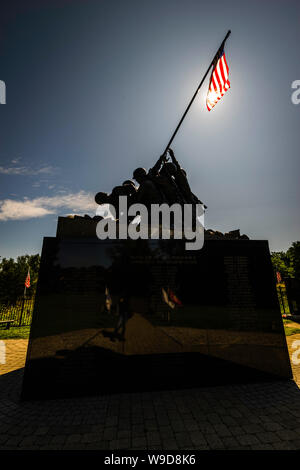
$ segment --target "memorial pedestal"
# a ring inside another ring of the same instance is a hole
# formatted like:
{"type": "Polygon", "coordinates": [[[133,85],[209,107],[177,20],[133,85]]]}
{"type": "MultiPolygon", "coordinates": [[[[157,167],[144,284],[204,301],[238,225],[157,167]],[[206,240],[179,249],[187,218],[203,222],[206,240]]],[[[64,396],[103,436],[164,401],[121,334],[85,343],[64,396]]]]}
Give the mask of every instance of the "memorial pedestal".
{"type": "Polygon", "coordinates": [[[241,240],[206,240],[200,251],[185,251],[184,240],[99,240],[93,235],[92,221],[85,232],[83,223],[80,233],[59,229],[56,237],[44,238],[40,272],[25,370],[22,395],[23,399],[63,397],[115,392],[183,388],[232,383],[287,379],[292,377],[283,326],[276,293],[269,250],[267,241],[241,240]]]}

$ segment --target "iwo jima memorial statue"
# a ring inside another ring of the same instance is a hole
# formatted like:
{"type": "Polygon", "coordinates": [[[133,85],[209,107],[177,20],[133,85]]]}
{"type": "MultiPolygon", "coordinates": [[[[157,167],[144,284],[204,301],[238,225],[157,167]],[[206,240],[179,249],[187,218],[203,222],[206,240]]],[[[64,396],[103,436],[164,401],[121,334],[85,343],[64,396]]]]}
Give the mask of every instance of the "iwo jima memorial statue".
{"type": "Polygon", "coordinates": [[[192,192],[185,172],[179,164],[170,146],[203,81],[212,66],[207,105],[209,111],[229,88],[228,71],[224,51],[224,44],[230,32],[228,32],[188,106],[165,151],[151,170],[139,168],[134,171],[133,178],[114,188],[110,194],[98,193],[95,199],[104,213],[109,203],[113,217],[109,219],[99,215],[94,217],[59,217],[56,237],[44,237],[40,270],[22,390],[22,400],[128,391],[183,388],[195,386],[243,382],[290,379],[292,375],[282,321],[276,293],[268,242],[264,240],[251,240],[237,230],[224,234],[203,228],[202,216],[206,207],[192,192]],[[155,219],[151,209],[162,206],[179,208],[177,215],[169,210],[168,228],[164,229],[164,220],[155,219]],[[143,230],[143,220],[129,213],[130,209],[139,204],[150,214],[150,228],[143,230]],[[202,236],[200,246],[187,249],[186,227],[202,236]],[[116,229],[110,238],[98,230],[108,224],[116,229]],[[128,215],[125,220],[121,202],[128,206],[128,215]],[[120,237],[121,233],[130,233],[137,236],[120,237]],[[186,212],[190,227],[184,224],[186,212]]]}

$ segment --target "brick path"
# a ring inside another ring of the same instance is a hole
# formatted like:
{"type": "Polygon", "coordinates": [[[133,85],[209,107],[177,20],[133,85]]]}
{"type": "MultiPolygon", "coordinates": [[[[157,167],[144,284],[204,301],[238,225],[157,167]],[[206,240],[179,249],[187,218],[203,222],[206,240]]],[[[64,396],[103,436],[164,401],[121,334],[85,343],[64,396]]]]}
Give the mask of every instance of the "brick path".
{"type": "Polygon", "coordinates": [[[6,364],[0,364],[0,376],[6,374],[15,370],[23,368],[25,365],[26,355],[28,343],[28,339],[12,339],[4,341],[6,350],[6,364]]]}
{"type": "MultiPolygon", "coordinates": [[[[112,449],[171,449],[300,449],[300,391],[295,381],[257,384],[225,386],[176,391],[163,391],[147,393],[136,393],[74,399],[66,399],[18,403],[21,385],[27,344],[26,340],[6,340],[8,361],[5,367],[0,364],[0,449],[112,449]]],[[[293,367],[294,377],[300,387],[300,365],[293,367]]],[[[300,339],[300,335],[288,336],[288,345],[292,353],[292,342],[300,339]]]]}
{"type": "MultiPolygon", "coordinates": [[[[297,365],[293,364],[292,357],[293,353],[295,353],[295,346],[293,349],[293,342],[299,351],[300,345],[300,334],[296,334],[287,337],[287,342],[289,350],[292,365],[293,375],[295,381],[298,385],[300,389],[300,363],[297,365]]],[[[296,359],[300,360],[300,353],[296,359]]]]}

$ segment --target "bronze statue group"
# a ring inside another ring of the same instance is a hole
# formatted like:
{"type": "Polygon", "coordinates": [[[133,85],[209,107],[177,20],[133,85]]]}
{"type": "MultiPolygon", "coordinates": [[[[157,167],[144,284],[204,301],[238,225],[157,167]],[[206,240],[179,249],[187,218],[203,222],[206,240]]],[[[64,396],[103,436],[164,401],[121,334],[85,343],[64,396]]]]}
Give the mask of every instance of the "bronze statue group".
{"type": "MultiPolygon", "coordinates": [[[[191,208],[192,214],[192,225],[194,226],[197,216],[196,206],[202,205],[204,213],[207,207],[192,191],[188,181],[186,172],[179,164],[171,148],[169,148],[158,160],[154,166],[147,171],[143,168],[138,168],[134,170],[132,180],[126,180],[120,185],[113,188],[111,194],[100,192],[95,195],[95,202],[101,206],[109,204],[113,206],[115,210],[116,219],[118,220],[120,215],[119,206],[119,197],[123,196],[127,197],[127,206],[138,203],[144,205],[147,209],[151,211],[151,204],[166,204],[170,206],[174,204],[178,204],[182,206],[186,204],[191,208]]],[[[217,230],[208,229],[204,229],[206,239],[207,238],[250,239],[246,234],[241,235],[239,229],[223,233],[217,230]]],[[[98,220],[103,218],[101,215],[93,217],[98,220]]]]}
{"type": "Polygon", "coordinates": [[[148,172],[143,168],[138,168],[133,171],[133,179],[124,181],[122,185],[114,187],[110,195],[101,191],[95,195],[95,200],[98,205],[110,204],[115,208],[117,220],[119,217],[119,196],[127,196],[128,206],[137,203],[145,205],[149,210],[152,204],[166,204],[170,206],[174,204],[181,204],[179,205],[189,204],[194,205],[199,204],[203,204],[191,190],[185,170],[179,164],[172,149],[168,149],[166,153],[160,156],[156,164],[148,172]],[[137,181],[137,186],[133,180],[137,181]]]}

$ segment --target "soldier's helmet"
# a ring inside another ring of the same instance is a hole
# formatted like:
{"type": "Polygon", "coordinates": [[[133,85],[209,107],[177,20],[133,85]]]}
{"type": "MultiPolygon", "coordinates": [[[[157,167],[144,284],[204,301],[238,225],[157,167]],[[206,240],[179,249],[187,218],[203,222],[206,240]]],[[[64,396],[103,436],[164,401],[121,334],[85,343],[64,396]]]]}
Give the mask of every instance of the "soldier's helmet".
{"type": "Polygon", "coordinates": [[[129,185],[134,187],[135,189],[135,183],[131,180],[126,180],[121,184],[124,186],[125,186],[129,185]]]}
{"type": "Polygon", "coordinates": [[[114,196],[120,196],[125,195],[126,191],[126,187],[125,189],[124,186],[122,186],[118,185],[120,186],[115,186],[112,190],[112,191],[111,195],[114,196]]]}
{"type": "Polygon", "coordinates": [[[130,195],[134,194],[137,190],[137,188],[132,180],[127,180],[122,183],[122,187],[123,187],[126,193],[126,195],[130,196],[130,195]]]}
{"type": "Polygon", "coordinates": [[[107,193],[103,192],[98,192],[95,196],[95,202],[100,205],[107,203],[108,203],[109,197],[107,193]]]}
{"type": "Polygon", "coordinates": [[[139,181],[140,179],[145,177],[146,175],[147,177],[147,171],[143,168],[138,168],[134,170],[133,175],[133,179],[136,179],[134,180],[139,181]]]}

